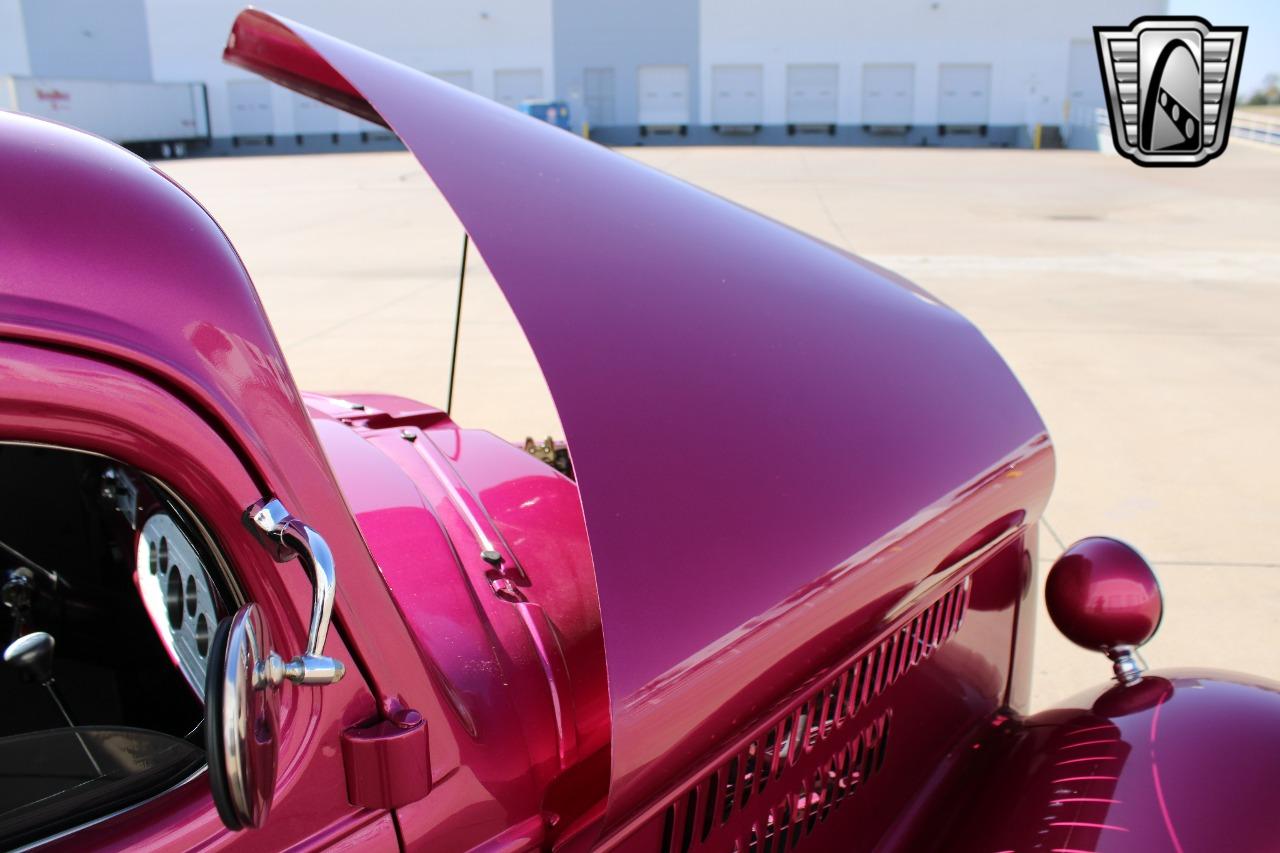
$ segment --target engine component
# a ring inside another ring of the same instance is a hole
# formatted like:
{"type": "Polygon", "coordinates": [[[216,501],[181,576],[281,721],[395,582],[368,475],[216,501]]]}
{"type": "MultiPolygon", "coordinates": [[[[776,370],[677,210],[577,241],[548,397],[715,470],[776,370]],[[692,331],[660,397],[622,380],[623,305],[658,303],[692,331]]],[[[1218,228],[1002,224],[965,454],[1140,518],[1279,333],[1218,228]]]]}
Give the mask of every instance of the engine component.
{"type": "Polygon", "coordinates": [[[526,452],[559,471],[566,476],[573,480],[573,472],[572,463],[565,443],[556,441],[549,435],[542,443],[538,443],[531,437],[526,438],[523,447],[526,452]]]}

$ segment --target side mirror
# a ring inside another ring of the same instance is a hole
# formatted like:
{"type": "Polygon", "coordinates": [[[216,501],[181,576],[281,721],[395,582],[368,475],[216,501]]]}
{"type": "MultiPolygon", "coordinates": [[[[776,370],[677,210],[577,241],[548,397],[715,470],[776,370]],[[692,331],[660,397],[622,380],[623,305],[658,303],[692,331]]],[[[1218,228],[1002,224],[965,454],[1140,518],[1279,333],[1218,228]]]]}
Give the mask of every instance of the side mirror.
{"type": "Polygon", "coordinates": [[[233,831],[260,827],[266,820],[275,787],[278,752],[279,688],[286,679],[300,685],[317,686],[338,682],[346,672],[341,661],[323,655],[335,595],[336,573],[331,553],[322,536],[291,515],[277,499],[263,500],[247,509],[246,523],[278,563],[297,558],[314,582],[314,597],[306,650],[287,661],[274,651],[269,629],[257,606],[250,603],[219,624],[212,643],[206,677],[206,742],[213,799],[224,824],[233,831]]]}
{"type": "Polygon", "coordinates": [[[279,692],[259,675],[270,654],[270,632],[256,605],[248,604],[231,617],[222,620],[214,634],[206,677],[206,746],[212,795],[223,824],[233,831],[260,827],[265,821],[273,798],[278,752],[279,692]]]}

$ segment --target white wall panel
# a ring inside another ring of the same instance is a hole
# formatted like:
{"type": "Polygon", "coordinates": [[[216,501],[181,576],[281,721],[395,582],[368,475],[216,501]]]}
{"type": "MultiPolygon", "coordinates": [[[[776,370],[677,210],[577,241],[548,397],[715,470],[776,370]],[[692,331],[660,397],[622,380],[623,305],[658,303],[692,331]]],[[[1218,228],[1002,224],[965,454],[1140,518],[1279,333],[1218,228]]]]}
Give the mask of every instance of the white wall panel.
{"type": "Polygon", "coordinates": [[[144,0],[21,0],[22,21],[31,76],[48,78],[150,82],[152,78],[144,0]]]}
{"type": "Polygon", "coordinates": [[[554,93],[569,103],[575,130],[588,117],[593,127],[637,125],[640,99],[638,69],[642,66],[685,66],[691,69],[688,94],[694,105],[704,81],[698,73],[698,36],[699,0],[553,0],[554,64],[554,93]]]}
{"type": "MultiPolygon", "coordinates": [[[[494,72],[499,69],[540,69],[544,80],[551,79],[551,0],[487,0],[483,3],[435,0],[413,3],[377,0],[354,4],[340,0],[275,0],[266,6],[270,10],[425,71],[470,69],[477,93],[493,98],[494,72]]],[[[227,81],[246,77],[246,72],[221,62],[222,47],[236,13],[246,5],[245,0],[146,0],[152,67],[156,80],[207,82],[213,136],[231,136],[227,81]]],[[[290,93],[273,85],[272,104],[274,131],[277,135],[294,135],[297,113],[290,93]]],[[[336,130],[352,132],[367,126],[352,116],[338,113],[336,130]]],[[[307,122],[319,118],[301,114],[307,122]]]]}
{"type": "MultiPolygon", "coordinates": [[[[15,75],[30,75],[30,67],[20,0],[0,0],[0,75],[10,74],[15,75]]],[[[4,104],[5,94],[0,92],[0,105],[4,104]]]]}
{"type": "MultiPolygon", "coordinates": [[[[1072,39],[1092,39],[1093,25],[1126,24],[1138,15],[1167,14],[1167,0],[1078,0],[1072,3],[1041,4],[1015,0],[944,0],[940,3],[904,0],[700,0],[699,55],[702,79],[710,80],[712,66],[759,64],[764,68],[764,124],[783,124],[787,122],[786,67],[801,64],[838,64],[838,121],[843,124],[862,124],[863,92],[862,70],[866,64],[914,64],[913,125],[937,124],[940,65],[991,65],[989,124],[1019,124],[1061,117],[1068,76],[1069,46],[1072,39]]],[[[710,124],[712,93],[704,85],[699,106],[700,122],[710,124]]]]}
{"type": "MultiPolygon", "coordinates": [[[[759,66],[759,112],[765,125],[785,125],[790,110],[819,109],[816,102],[802,108],[787,68],[835,66],[835,113],[840,124],[861,124],[865,103],[864,67],[888,64],[915,65],[911,124],[927,126],[938,122],[940,69],[944,65],[990,65],[989,124],[997,125],[1060,120],[1089,98],[1078,93],[1092,71],[1082,59],[1090,48],[1094,24],[1123,24],[1140,15],[1167,13],[1167,0],[1081,0],[1068,4],[1027,3],[1023,0],[689,0],[620,6],[561,2],[565,25],[552,19],[553,0],[488,0],[484,2],[371,0],[354,6],[345,0],[273,0],[272,10],[427,71],[471,72],[472,86],[480,95],[495,97],[496,71],[538,68],[542,75],[541,96],[551,96],[553,84],[584,98],[583,69],[616,68],[612,111],[607,95],[592,91],[599,112],[611,112],[626,125],[644,97],[636,89],[639,67],[690,64],[685,88],[689,124],[713,123],[713,66],[759,66]],[[553,64],[553,30],[560,33],[574,72],[561,81],[553,64]]],[[[246,0],[144,0],[150,68],[157,81],[202,82],[208,86],[212,135],[231,135],[228,81],[246,76],[221,62],[221,49],[231,22],[246,0]]],[[[30,73],[31,53],[21,0],[0,0],[0,73],[30,73]]],[[[284,90],[273,90],[271,114],[276,135],[319,131],[326,123],[343,132],[361,127],[357,119],[299,108],[284,90]]]]}

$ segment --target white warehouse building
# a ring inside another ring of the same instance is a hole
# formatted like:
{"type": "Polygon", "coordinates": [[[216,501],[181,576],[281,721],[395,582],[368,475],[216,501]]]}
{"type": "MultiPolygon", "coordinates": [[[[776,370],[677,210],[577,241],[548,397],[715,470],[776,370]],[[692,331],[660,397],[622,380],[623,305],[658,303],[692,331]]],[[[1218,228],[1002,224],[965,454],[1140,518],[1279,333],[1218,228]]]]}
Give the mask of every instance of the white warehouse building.
{"type": "MultiPolygon", "coordinates": [[[[1047,144],[1093,145],[1095,113],[1103,104],[1092,26],[1127,24],[1137,16],[1166,13],[1167,0],[1077,0],[1071,4],[1014,0],[558,0],[365,0],[277,0],[266,7],[513,107],[527,101],[560,100],[568,104],[574,130],[588,126],[592,136],[606,142],[1023,145],[1038,137],[1047,144]]],[[[145,142],[113,129],[180,96],[151,94],[146,84],[190,84],[181,123],[199,147],[228,150],[266,144],[285,148],[390,144],[379,129],[221,63],[221,45],[244,0],[0,0],[0,108],[21,109],[84,125],[125,142],[145,142]]]]}

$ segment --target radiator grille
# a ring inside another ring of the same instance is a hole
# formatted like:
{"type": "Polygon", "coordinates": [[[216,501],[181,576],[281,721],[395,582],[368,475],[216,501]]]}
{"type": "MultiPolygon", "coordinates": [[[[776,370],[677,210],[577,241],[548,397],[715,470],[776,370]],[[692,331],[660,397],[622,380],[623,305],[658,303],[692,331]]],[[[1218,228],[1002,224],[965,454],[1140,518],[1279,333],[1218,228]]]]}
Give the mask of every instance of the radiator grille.
{"type": "Polygon", "coordinates": [[[833,677],[799,703],[761,727],[746,745],[669,804],[663,816],[660,853],[687,853],[706,850],[727,853],[779,853],[792,848],[884,766],[892,710],[852,733],[843,731],[857,713],[955,634],[964,620],[972,585],[968,576],[908,622],[842,667],[833,677]]]}

